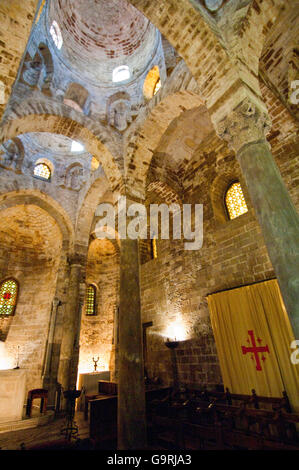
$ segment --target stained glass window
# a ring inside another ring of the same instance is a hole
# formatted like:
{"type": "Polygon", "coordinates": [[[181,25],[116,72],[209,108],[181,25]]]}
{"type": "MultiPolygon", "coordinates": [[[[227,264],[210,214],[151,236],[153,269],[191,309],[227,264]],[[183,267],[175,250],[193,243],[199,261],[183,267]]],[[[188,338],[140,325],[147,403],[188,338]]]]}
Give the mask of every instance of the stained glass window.
{"type": "Polygon", "coordinates": [[[51,171],[49,167],[44,163],[38,163],[34,168],[34,175],[42,179],[46,180],[50,180],[51,176],[51,171]]]}
{"type": "Polygon", "coordinates": [[[7,279],[0,284],[0,315],[13,315],[15,310],[17,299],[18,290],[18,286],[17,282],[13,279],[7,279]]]}
{"type": "Polygon", "coordinates": [[[87,286],[86,295],[86,315],[95,315],[95,309],[96,293],[96,289],[94,285],[91,284],[87,286]]]}
{"type": "Polygon", "coordinates": [[[158,255],[157,254],[157,241],[155,236],[151,241],[152,254],[152,258],[155,259],[156,259],[158,255]]]}
{"type": "Polygon", "coordinates": [[[247,212],[248,210],[240,182],[235,182],[230,185],[226,193],[225,198],[225,202],[228,213],[230,220],[231,220],[247,212]]]}

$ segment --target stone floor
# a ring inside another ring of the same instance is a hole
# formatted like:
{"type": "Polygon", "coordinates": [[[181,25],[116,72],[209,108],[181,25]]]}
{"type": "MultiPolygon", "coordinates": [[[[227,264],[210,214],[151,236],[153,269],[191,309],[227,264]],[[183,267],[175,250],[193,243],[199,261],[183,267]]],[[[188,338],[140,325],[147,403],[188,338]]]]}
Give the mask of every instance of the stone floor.
{"type": "MultiPolygon", "coordinates": [[[[61,439],[60,431],[64,423],[64,418],[58,418],[50,423],[33,428],[9,432],[0,434],[0,450],[19,450],[33,446],[61,439]]],[[[89,422],[84,420],[83,412],[77,411],[75,417],[76,422],[79,428],[79,432],[78,437],[81,439],[85,439],[89,437],[89,422]]]]}

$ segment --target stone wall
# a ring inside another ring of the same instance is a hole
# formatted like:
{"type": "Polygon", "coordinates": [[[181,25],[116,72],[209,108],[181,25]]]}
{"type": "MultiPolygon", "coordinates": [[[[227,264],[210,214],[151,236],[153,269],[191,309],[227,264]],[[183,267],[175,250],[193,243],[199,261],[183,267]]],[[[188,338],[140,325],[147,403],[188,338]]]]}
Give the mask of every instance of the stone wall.
{"type": "MultiPolygon", "coordinates": [[[[203,247],[197,251],[185,251],[181,241],[158,240],[158,259],[151,260],[141,266],[141,285],[143,322],[153,321],[153,325],[148,331],[148,372],[151,378],[158,375],[163,382],[168,383],[172,382],[171,356],[164,343],[168,337],[182,339],[177,350],[178,371],[180,383],[193,387],[213,386],[222,382],[214,338],[211,328],[206,296],[212,293],[273,278],[275,274],[269,258],[239,166],[232,151],[214,134],[207,137],[196,152],[186,171],[183,185],[185,189],[183,202],[194,203],[202,203],[204,208],[203,247]],[[241,182],[249,212],[233,220],[228,220],[224,205],[224,195],[229,183],[238,178],[241,182]]],[[[298,139],[294,120],[276,97],[263,85],[262,90],[273,124],[269,139],[278,166],[295,205],[299,208],[298,191],[298,139]]],[[[166,202],[165,196],[167,192],[160,191],[159,196],[150,195],[150,202],[166,202]]]]}
{"type": "Polygon", "coordinates": [[[38,1],[36,0],[29,0],[25,2],[18,0],[9,1],[5,0],[0,4],[0,50],[0,87],[4,86],[4,95],[2,100],[0,100],[0,119],[2,115],[6,104],[10,96],[11,88],[17,74],[19,64],[27,42],[38,1]]]}
{"type": "Polygon", "coordinates": [[[62,237],[56,222],[43,210],[36,206],[31,205],[25,206],[21,205],[1,210],[0,235],[0,280],[12,277],[19,282],[19,293],[17,305],[14,316],[0,319],[0,327],[3,335],[6,339],[5,344],[8,351],[16,358],[19,345],[19,366],[27,370],[27,377],[26,390],[42,387],[42,379],[43,365],[52,301],[55,293],[57,272],[62,244],[62,237]]]}
{"type": "Polygon", "coordinates": [[[91,284],[96,287],[96,304],[95,315],[86,315],[86,304],[83,308],[81,322],[79,361],[79,373],[94,371],[92,357],[99,357],[98,370],[110,370],[113,377],[115,373],[115,355],[114,332],[114,324],[115,316],[118,304],[119,274],[119,262],[118,255],[113,244],[106,240],[94,240],[89,247],[86,274],[86,285],[91,284]]]}

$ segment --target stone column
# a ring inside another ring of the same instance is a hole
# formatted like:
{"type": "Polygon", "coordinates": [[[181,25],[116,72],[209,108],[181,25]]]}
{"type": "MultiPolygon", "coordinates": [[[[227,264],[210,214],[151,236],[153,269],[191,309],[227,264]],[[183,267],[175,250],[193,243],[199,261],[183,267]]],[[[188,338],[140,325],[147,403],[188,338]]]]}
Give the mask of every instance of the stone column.
{"type": "Polygon", "coordinates": [[[54,346],[54,336],[56,320],[58,308],[61,304],[61,301],[56,297],[53,298],[51,311],[47,339],[46,348],[43,365],[42,380],[43,378],[43,388],[48,389],[48,405],[53,407],[55,398],[55,390],[56,381],[51,380],[51,365],[52,357],[54,346]]]}
{"type": "Polygon", "coordinates": [[[58,375],[58,380],[64,390],[66,390],[75,385],[71,381],[71,367],[75,344],[75,336],[77,329],[78,320],[79,313],[80,315],[79,308],[80,284],[82,268],[82,262],[77,256],[69,260],[70,268],[69,282],[67,302],[63,319],[63,332],[60,353],[60,359],[58,375]]]}
{"type": "Polygon", "coordinates": [[[138,450],[146,448],[146,429],[144,372],[142,338],[140,291],[139,270],[139,259],[138,240],[132,240],[128,238],[123,238],[120,242],[120,295],[119,318],[119,335],[118,362],[119,366],[118,381],[118,449],[123,450],[138,450]]]}
{"type": "Polygon", "coordinates": [[[218,128],[219,135],[228,142],[230,147],[234,149],[248,188],[249,193],[256,215],[260,225],[269,256],[276,274],[284,301],[296,339],[299,339],[299,217],[291,200],[270,150],[270,146],[265,137],[265,132],[270,126],[269,116],[255,103],[250,98],[245,98],[234,110],[231,114],[219,123],[218,128]]]}

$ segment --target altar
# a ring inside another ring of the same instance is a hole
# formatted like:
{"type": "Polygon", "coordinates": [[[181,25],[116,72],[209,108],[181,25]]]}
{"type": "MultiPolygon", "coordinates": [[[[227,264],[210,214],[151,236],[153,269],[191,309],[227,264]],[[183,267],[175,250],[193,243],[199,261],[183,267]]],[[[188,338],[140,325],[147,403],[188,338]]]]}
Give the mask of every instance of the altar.
{"type": "Polygon", "coordinates": [[[25,402],[26,380],[26,371],[23,369],[8,369],[6,370],[0,370],[0,423],[22,420],[23,408],[25,402]]]}
{"type": "Polygon", "coordinates": [[[80,390],[83,389],[83,392],[77,402],[77,409],[81,410],[85,409],[84,408],[85,395],[92,395],[98,393],[98,380],[105,380],[110,381],[110,371],[94,371],[96,372],[85,373],[79,374],[78,384],[77,388],[80,390]]]}

